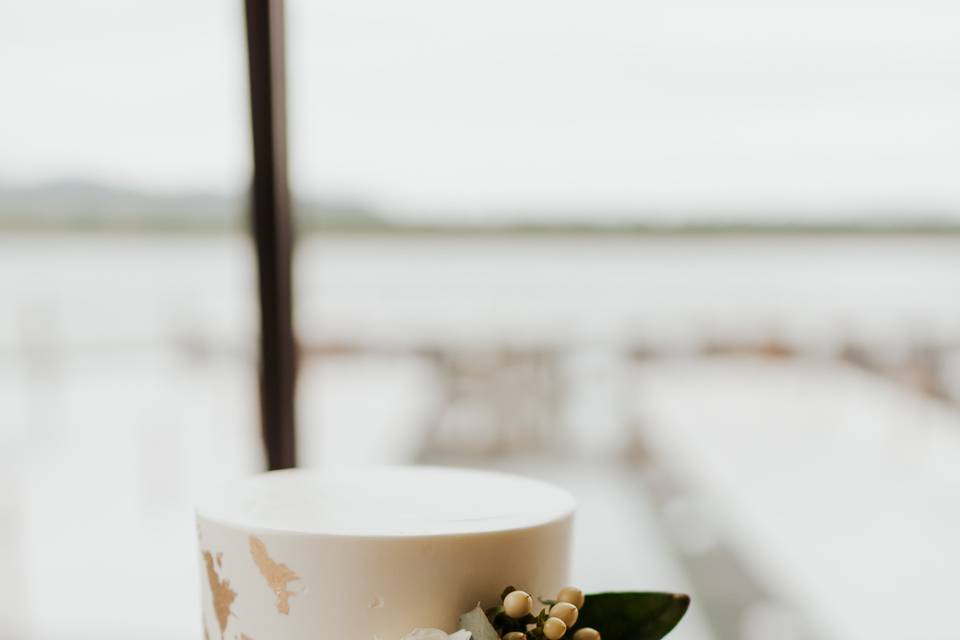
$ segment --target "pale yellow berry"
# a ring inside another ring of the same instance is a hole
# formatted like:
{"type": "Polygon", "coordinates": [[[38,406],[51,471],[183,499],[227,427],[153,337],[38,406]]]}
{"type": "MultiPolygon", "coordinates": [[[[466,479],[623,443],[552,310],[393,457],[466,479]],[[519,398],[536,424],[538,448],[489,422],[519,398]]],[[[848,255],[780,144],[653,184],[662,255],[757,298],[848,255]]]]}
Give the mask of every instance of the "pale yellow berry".
{"type": "Polygon", "coordinates": [[[568,628],[573,626],[576,622],[578,617],[578,608],[572,604],[565,602],[558,602],[552,606],[548,615],[558,618],[562,620],[568,628]]]}
{"type": "Polygon", "coordinates": [[[601,640],[601,635],[596,629],[585,627],[576,631],[573,635],[573,640],[601,640]]]}
{"type": "Polygon", "coordinates": [[[578,608],[578,609],[583,608],[585,597],[583,593],[579,588],[573,587],[565,587],[558,593],[557,602],[563,602],[571,604],[578,608]]]}
{"type": "Polygon", "coordinates": [[[554,617],[550,617],[543,623],[543,630],[544,636],[550,640],[559,640],[566,633],[567,626],[561,619],[554,617]]]}
{"type": "Polygon", "coordinates": [[[525,640],[527,635],[522,632],[517,631],[513,631],[508,633],[503,636],[502,640],[525,640]]]}
{"type": "Polygon", "coordinates": [[[522,618],[532,612],[533,606],[533,601],[531,596],[527,593],[519,589],[508,594],[504,599],[503,604],[504,610],[508,616],[517,619],[522,618]]]}

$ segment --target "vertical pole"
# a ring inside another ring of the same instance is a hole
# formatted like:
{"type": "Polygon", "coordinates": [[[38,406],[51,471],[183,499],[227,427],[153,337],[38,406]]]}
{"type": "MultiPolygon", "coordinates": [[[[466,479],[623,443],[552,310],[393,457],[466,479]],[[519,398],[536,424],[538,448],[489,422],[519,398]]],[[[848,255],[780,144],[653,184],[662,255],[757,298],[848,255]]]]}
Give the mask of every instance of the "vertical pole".
{"type": "Polygon", "coordinates": [[[283,0],[245,0],[253,145],[252,229],[256,248],[260,310],[260,390],[262,431],[268,467],[272,470],[296,466],[295,410],[296,356],[292,310],[292,233],[291,210],[287,173],[287,158],[283,0]]]}

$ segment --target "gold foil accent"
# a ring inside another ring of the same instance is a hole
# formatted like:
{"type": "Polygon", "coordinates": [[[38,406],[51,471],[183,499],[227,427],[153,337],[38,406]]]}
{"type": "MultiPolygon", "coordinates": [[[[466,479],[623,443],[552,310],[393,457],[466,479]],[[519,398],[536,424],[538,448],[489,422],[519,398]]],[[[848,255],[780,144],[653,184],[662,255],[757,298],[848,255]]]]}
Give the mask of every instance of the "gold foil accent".
{"type": "Polygon", "coordinates": [[[266,547],[263,541],[252,535],[249,540],[251,554],[260,572],[277,598],[276,607],[278,612],[285,615],[289,615],[289,598],[297,593],[289,589],[289,583],[300,580],[299,576],[285,564],[275,562],[268,554],[266,547]]]}
{"type": "Polygon", "coordinates": [[[237,597],[237,593],[231,589],[229,580],[221,579],[217,572],[217,565],[222,564],[222,554],[217,554],[217,561],[209,551],[203,551],[203,555],[212,596],[214,610],[221,633],[221,638],[223,637],[231,611],[232,604],[237,597]]]}

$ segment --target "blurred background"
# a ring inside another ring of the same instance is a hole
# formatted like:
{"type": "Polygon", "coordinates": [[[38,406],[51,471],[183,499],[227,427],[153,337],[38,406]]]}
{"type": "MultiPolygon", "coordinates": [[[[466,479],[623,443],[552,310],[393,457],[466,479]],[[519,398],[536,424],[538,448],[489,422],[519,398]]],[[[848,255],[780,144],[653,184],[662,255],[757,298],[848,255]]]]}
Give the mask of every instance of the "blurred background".
{"type": "MultiPolygon", "coordinates": [[[[397,463],[453,464],[503,469],[551,480],[572,489],[581,503],[574,572],[586,590],[637,588],[689,591],[695,601],[675,640],[872,640],[957,638],[954,604],[960,589],[960,160],[960,7],[940,0],[680,2],[286,0],[290,177],[296,228],[294,263],[295,323],[301,351],[297,397],[299,458],[303,466],[397,463]]],[[[199,635],[199,578],[191,504],[198,491],[263,468],[257,389],[258,310],[255,254],[248,229],[251,145],[243,5],[232,1],[0,0],[0,638],[37,640],[187,639],[199,635]]]]}

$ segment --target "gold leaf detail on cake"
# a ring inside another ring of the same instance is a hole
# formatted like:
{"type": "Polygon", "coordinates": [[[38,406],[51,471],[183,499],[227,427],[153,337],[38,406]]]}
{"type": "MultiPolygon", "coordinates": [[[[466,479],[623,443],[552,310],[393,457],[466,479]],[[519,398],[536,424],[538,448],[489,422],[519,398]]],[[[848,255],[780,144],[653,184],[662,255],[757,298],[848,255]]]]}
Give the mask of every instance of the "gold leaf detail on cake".
{"type": "Polygon", "coordinates": [[[223,637],[231,611],[232,604],[238,595],[230,586],[229,580],[222,579],[217,571],[217,566],[222,564],[222,554],[218,554],[217,561],[214,560],[214,556],[208,551],[204,551],[203,553],[209,585],[211,590],[214,610],[222,637],[223,637]]]}
{"type": "Polygon", "coordinates": [[[299,576],[285,564],[275,562],[269,555],[263,541],[252,535],[249,540],[251,554],[260,572],[277,598],[276,607],[278,612],[285,615],[289,615],[289,598],[297,593],[289,589],[289,583],[300,580],[299,576]]]}

